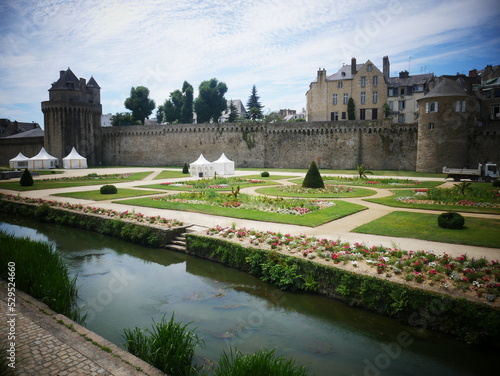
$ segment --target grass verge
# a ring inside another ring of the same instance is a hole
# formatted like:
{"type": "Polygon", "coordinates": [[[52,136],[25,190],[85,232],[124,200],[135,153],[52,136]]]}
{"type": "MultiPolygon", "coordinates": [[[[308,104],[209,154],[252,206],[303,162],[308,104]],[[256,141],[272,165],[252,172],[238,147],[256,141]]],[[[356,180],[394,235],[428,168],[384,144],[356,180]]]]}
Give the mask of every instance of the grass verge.
{"type": "Polygon", "coordinates": [[[111,200],[127,198],[139,196],[154,195],[161,194],[161,191],[120,188],[116,194],[101,194],[99,190],[94,191],[90,191],[72,192],[66,193],[54,194],[54,196],[66,197],[73,198],[96,201],[111,200]]]}
{"type": "Polygon", "coordinates": [[[455,230],[440,228],[437,223],[437,214],[418,213],[410,212],[397,211],[388,214],[378,219],[364,225],[355,228],[352,232],[389,236],[412,238],[440,242],[486,247],[500,248],[500,220],[466,217],[464,229],[459,230],[455,230]]]}
{"type": "Polygon", "coordinates": [[[336,205],[331,207],[315,211],[302,215],[296,215],[267,212],[247,209],[220,207],[204,204],[193,204],[177,202],[163,201],[158,201],[147,198],[128,199],[127,200],[117,201],[115,203],[162,209],[186,211],[236,218],[298,225],[313,227],[335,220],[360,211],[366,209],[365,206],[349,203],[340,200],[335,201],[336,205]]]}
{"type": "Polygon", "coordinates": [[[363,200],[392,207],[419,209],[429,210],[450,211],[492,214],[500,214],[500,209],[492,207],[478,207],[459,205],[444,204],[418,203],[404,202],[396,200],[396,197],[408,197],[414,195],[414,190],[392,190],[393,195],[391,196],[380,198],[368,198],[363,200]]]}

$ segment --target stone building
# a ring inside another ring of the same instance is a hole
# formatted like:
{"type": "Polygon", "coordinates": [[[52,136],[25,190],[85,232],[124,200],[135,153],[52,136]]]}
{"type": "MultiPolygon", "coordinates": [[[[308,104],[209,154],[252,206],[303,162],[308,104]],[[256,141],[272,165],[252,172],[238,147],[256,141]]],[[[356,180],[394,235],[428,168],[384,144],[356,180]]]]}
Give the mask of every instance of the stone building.
{"type": "Polygon", "coordinates": [[[327,76],[325,69],[319,69],[316,80],[310,84],[310,88],[306,94],[307,107],[307,121],[337,121],[348,120],[347,108],[349,98],[353,98],[355,106],[355,120],[377,120],[384,119],[383,106],[387,101],[387,80],[389,72],[381,72],[369,59],[363,64],[357,64],[356,59],[352,58],[351,65],[345,65],[332,75],[327,76]]]}
{"type": "Polygon", "coordinates": [[[44,142],[46,150],[61,161],[63,157],[70,153],[74,146],[82,156],[86,157],[89,165],[99,165],[101,161],[101,123],[102,107],[100,101],[100,87],[92,76],[88,82],[83,78],[78,79],[69,68],[65,71],[60,71],[60,77],[49,90],[49,100],[42,102],[41,106],[44,117],[44,142]]]}

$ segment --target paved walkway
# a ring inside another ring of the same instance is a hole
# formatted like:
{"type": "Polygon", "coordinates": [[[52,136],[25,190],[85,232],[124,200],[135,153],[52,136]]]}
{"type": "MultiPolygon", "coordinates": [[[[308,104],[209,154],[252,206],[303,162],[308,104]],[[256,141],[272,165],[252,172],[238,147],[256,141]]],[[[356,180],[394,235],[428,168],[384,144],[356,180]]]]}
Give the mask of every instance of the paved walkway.
{"type": "Polygon", "coordinates": [[[8,356],[15,355],[11,360],[15,366],[17,376],[43,376],[47,375],[72,376],[158,376],[165,374],[94,333],[89,331],[62,315],[56,314],[45,305],[19,290],[15,294],[15,308],[13,312],[9,309],[12,300],[8,300],[7,291],[7,283],[0,280],[0,344],[6,343],[9,350],[10,342],[14,343],[15,353],[7,352],[8,356]]]}

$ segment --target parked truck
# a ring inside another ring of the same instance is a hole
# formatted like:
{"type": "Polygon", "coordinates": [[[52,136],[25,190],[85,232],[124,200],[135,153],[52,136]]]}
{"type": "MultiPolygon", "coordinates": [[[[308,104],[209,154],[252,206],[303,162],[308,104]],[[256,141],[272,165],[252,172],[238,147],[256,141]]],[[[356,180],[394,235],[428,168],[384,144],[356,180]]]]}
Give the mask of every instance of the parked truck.
{"type": "Polygon", "coordinates": [[[490,182],[497,179],[499,177],[499,173],[496,163],[489,162],[484,165],[479,164],[477,169],[457,168],[449,168],[445,166],[442,171],[444,174],[448,174],[446,178],[452,178],[457,182],[463,179],[469,179],[475,181],[482,180],[486,182],[490,182]]]}

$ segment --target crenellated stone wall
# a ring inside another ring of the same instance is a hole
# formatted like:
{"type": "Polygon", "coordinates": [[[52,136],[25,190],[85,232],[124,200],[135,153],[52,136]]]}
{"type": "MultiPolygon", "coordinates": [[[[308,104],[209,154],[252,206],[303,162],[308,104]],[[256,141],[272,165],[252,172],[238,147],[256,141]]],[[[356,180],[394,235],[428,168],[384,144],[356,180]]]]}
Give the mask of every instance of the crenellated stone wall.
{"type": "Polygon", "coordinates": [[[139,126],[114,128],[103,128],[102,142],[103,164],[112,165],[178,166],[195,161],[201,152],[210,161],[218,159],[223,152],[240,167],[281,168],[307,168],[312,160],[316,161],[320,168],[356,168],[357,164],[363,163],[373,169],[389,169],[414,170],[416,158],[417,125],[393,125],[388,122],[366,121],[354,121],[352,122],[320,122],[269,124],[194,124],[139,126]]]}

